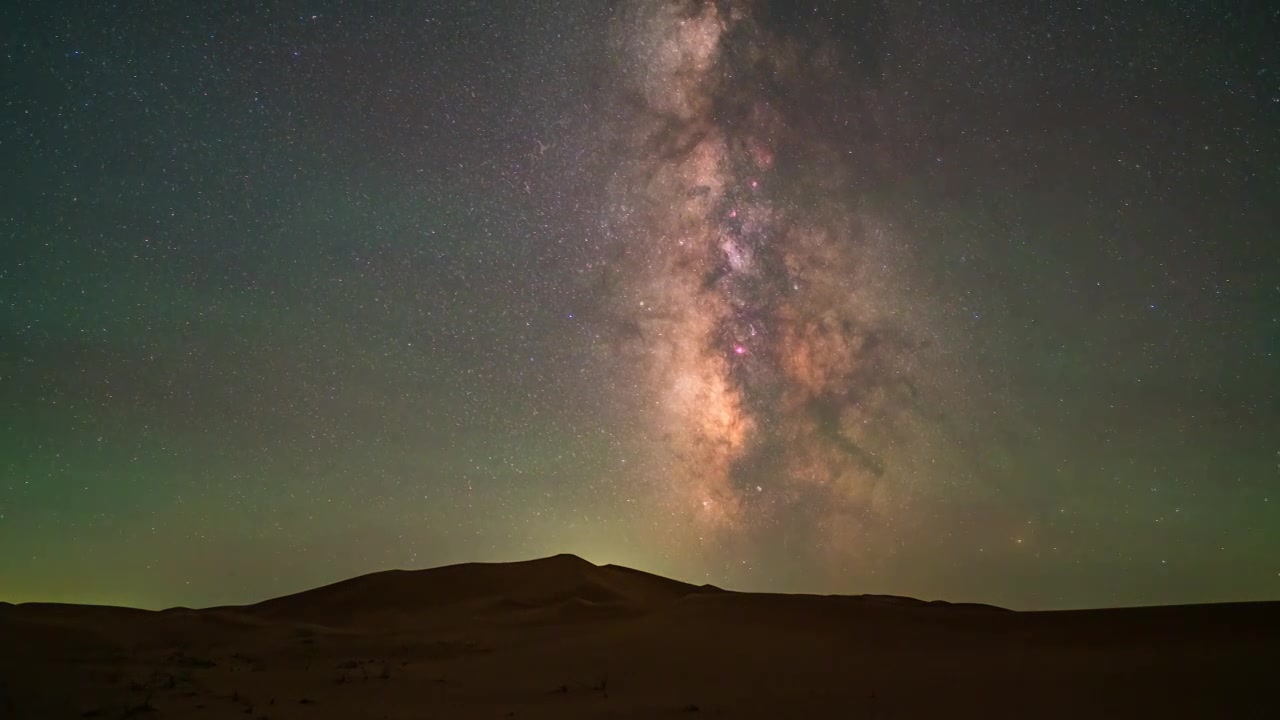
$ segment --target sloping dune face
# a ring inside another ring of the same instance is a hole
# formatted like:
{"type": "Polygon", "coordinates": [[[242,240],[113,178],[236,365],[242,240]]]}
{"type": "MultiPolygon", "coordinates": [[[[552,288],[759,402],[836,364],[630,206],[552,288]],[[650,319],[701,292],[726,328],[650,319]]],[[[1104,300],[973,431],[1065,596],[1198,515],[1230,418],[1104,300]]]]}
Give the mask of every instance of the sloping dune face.
{"type": "Polygon", "coordinates": [[[250,606],[158,612],[68,605],[0,605],[0,718],[309,718],[408,718],[897,717],[1272,717],[1269,690],[1280,656],[1280,603],[1035,613],[880,596],[840,597],[738,593],[700,587],[621,567],[596,566],[572,555],[525,562],[461,565],[421,571],[377,573],[250,606]]]}
{"type": "Polygon", "coordinates": [[[371,574],[244,608],[246,612],[263,617],[341,627],[347,625],[384,622],[430,622],[463,614],[484,616],[523,610],[545,610],[568,605],[631,613],[644,612],[702,590],[696,586],[624,568],[597,566],[571,554],[516,563],[471,563],[418,571],[390,571],[371,574]]]}

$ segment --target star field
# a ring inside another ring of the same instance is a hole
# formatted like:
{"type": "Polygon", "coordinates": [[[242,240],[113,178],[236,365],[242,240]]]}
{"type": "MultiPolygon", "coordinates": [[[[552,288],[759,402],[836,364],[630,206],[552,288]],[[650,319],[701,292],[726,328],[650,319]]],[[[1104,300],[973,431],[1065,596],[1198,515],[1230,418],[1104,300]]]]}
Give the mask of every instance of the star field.
{"type": "Polygon", "coordinates": [[[1280,216],[1280,14],[1257,6],[1168,3],[1135,10],[1094,3],[1031,10],[1019,4],[784,3],[761,0],[540,0],[509,8],[487,3],[280,2],[241,8],[24,2],[5,10],[0,131],[0,405],[0,599],[111,603],[150,607],[248,602],[380,569],[563,553],[744,590],[898,594],[1039,608],[1266,599],[1280,594],[1280,216]]]}

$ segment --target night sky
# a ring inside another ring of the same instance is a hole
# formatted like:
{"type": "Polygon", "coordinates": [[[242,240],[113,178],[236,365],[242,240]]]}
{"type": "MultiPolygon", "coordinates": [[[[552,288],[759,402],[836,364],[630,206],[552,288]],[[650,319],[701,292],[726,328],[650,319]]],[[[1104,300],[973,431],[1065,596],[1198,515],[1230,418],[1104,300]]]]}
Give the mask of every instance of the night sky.
{"type": "Polygon", "coordinates": [[[715,0],[128,3],[19,1],[0,10],[0,425],[0,599],[191,607],[254,601],[377,570],[567,553],[742,590],[900,594],[1032,609],[1280,598],[1280,128],[1280,12],[1261,3],[802,2],[715,0]]]}

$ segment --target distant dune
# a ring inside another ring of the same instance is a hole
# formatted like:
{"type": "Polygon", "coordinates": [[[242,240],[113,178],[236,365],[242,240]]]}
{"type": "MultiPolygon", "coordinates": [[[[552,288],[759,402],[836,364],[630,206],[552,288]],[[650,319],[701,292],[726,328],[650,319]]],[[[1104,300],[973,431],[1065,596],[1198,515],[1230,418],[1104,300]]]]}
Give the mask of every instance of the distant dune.
{"type": "Polygon", "coordinates": [[[633,718],[678,717],[760,718],[1067,717],[1275,717],[1274,684],[1280,661],[1280,602],[1030,613],[885,596],[822,596],[737,593],[562,555],[528,562],[458,565],[427,570],[380,572],[248,606],[150,611],[94,606],[0,603],[0,718],[222,718],[344,720],[355,718],[633,718]]]}
{"type": "Polygon", "coordinates": [[[338,626],[392,623],[436,625],[443,621],[454,622],[460,615],[477,619],[526,612],[544,613],[560,609],[605,615],[626,615],[646,613],[688,595],[708,590],[663,577],[616,566],[596,566],[574,555],[560,555],[540,560],[509,563],[472,563],[418,571],[394,570],[367,575],[237,610],[263,617],[338,626]]]}

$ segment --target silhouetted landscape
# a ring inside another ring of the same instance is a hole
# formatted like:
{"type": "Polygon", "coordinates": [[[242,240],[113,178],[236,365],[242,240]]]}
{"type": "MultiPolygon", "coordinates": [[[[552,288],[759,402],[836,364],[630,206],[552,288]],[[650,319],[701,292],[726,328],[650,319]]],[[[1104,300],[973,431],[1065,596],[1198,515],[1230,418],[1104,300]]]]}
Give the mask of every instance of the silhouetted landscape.
{"type": "Polygon", "coordinates": [[[5,2],[0,19],[0,720],[422,720],[560,718],[1280,718],[1280,29],[1280,3],[813,0],[351,0],[118,2],[5,2]]]}
{"type": "Polygon", "coordinates": [[[0,716],[7,718],[361,718],[940,717],[1264,717],[1280,651],[1280,602],[1073,611],[1033,612],[887,596],[822,596],[743,593],[686,583],[615,565],[596,566],[571,554],[524,562],[457,565],[426,570],[380,572],[248,606],[148,611],[114,607],[32,603],[0,606],[0,716]]]}

